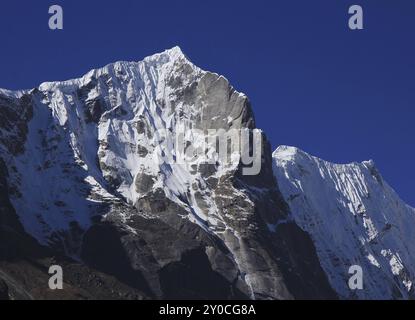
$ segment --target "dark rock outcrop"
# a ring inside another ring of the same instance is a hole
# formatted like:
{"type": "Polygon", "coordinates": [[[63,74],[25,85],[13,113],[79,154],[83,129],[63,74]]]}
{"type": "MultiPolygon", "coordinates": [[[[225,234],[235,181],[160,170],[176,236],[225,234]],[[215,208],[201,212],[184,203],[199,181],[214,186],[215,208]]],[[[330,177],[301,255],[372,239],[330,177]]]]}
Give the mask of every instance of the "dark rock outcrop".
{"type": "Polygon", "coordinates": [[[5,281],[0,278],[0,300],[9,300],[9,292],[8,287],[5,281]]]}

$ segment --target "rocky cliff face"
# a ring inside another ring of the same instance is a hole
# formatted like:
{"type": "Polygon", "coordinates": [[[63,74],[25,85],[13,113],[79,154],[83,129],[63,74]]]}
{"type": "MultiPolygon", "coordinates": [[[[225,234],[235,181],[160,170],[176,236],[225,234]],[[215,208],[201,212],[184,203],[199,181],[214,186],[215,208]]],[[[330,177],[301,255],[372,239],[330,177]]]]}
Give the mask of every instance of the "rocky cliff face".
{"type": "MultiPolygon", "coordinates": [[[[290,211],[277,186],[273,173],[270,147],[263,132],[255,131],[255,120],[247,97],[233,89],[224,77],[198,69],[177,47],[136,62],[118,62],[90,72],[81,78],[64,82],[45,83],[33,90],[21,92],[0,91],[0,184],[2,201],[0,205],[0,227],[5,238],[5,230],[23,236],[22,247],[13,258],[5,254],[0,256],[0,279],[13,291],[12,298],[181,298],[219,299],[242,298],[261,299],[336,298],[319,261],[312,239],[293,221],[288,220],[290,211]],[[244,175],[245,166],[238,147],[241,132],[252,138],[246,145],[249,151],[259,148],[261,170],[255,175],[244,175]],[[68,289],[60,293],[48,292],[46,267],[53,262],[63,266],[68,289]],[[228,150],[229,159],[224,159],[214,152],[220,147],[220,141],[203,144],[207,137],[216,137],[209,129],[227,133],[224,149],[228,150]],[[197,152],[201,147],[203,154],[211,154],[209,163],[197,152]],[[25,274],[36,274],[31,283],[25,274]],[[22,272],[12,273],[13,268],[21,268],[22,272]],[[29,245],[37,249],[26,252],[29,245]]],[[[1,248],[2,254],[16,246],[17,240],[6,240],[1,248]]]]}
{"type": "Polygon", "coordinates": [[[318,256],[332,286],[342,299],[414,299],[415,263],[415,248],[413,244],[415,219],[415,210],[404,203],[384,180],[372,161],[342,165],[330,163],[309,155],[297,148],[281,146],[273,154],[275,163],[274,169],[282,193],[290,208],[290,218],[294,221],[306,232],[310,234],[317,249],[318,256]],[[350,290],[348,283],[350,276],[349,269],[353,264],[362,268],[363,286],[362,290],[350,290]]]}

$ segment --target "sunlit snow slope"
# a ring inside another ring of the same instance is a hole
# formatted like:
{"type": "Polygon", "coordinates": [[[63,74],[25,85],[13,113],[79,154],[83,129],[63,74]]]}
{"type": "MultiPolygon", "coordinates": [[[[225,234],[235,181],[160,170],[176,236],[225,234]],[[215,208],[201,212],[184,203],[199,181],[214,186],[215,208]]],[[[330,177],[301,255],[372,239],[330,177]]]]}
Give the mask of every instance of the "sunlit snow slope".
{"type": "Polygon", "coordinates": [[[273,153],[274,163],[274,171],[281,191],[290,208],[292,217],[301,228],[310,234],[317,249],[318,256],[331,284],[342,298],[367,298],[374,299],[407,298],[414,297],[413,284],[415,280],[415,210],[404,203],[380,175],[372,161],[348,164],[333,164],[312,156],[294,147],[281,146],[273,153]],[[360,265],[363,270],[363,290],[350,290],[348,286],[349,267],[353,265],[360,265]]]}

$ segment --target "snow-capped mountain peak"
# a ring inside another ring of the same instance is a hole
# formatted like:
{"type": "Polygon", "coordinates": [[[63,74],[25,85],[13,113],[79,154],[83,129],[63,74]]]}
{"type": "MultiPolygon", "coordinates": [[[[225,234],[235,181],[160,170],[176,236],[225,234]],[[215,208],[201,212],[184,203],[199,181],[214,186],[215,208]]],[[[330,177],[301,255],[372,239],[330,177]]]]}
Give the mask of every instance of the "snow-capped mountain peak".
{"type": "MultiPolygon", "coordinates": [[[[263,132],[255,128],[255,120],[248,97],[233,88],[226,78],[195,66],[178,46],[135,62],[120,61],[90,71],[80,78],[57,82],[46,82],[33,90],[14,91],[0,90],[0,237],[0,258],[6,246],[19,247],[22,240],[28,247],[34,246],[45,255],[69,256],[78,263],[77,270],[84,275],[86,266],[115,277],[124,284],[119,292],[128,292],[140,297],[175,298],[185,297],[275,299],[310,298],[406,298],[414,296],[415,252],[413,241],[414,209],[404,204],[383,179],[372,161],[348,164],[333,164],[307,154],[298,148],[281,146],[271,155],[270,145],[263,132]],[[258,151],[261,170],[258,175],[244,175],[240,145],[246,145],[250,151],[258,151]],[[364,290],[354,291],[347,286],[350,265],[360,265],[364,272],[364,290]],[[218,157],[218,132],[226,132],[225,149],[230,162],[218,157]],[[258,133],[261,140],[247,143],[238,140],[240,133],[258,133]],[[198,155],[198,149],[211,158],[198,155]],[[18,234],[20,241],[11,240],[18,234]]],[[[119,293],[106,293],[113,298],[119,293]]],[[[40,258],[29,254],[35,262],[40,258]]],[[[28,253],[20,255],[27,260],[28,253]]]]}
{"type": "Polygon", "coordinates": [[[275,162],[274,170],[280,189],[290,208],[292,217],[300,227],[311,235],[317,248],[318,255],[332,285],[342,298],[404,298],[413,297],[414,293],[413,283],[415,279],[415,246],[410,244],[415,237],[415,232],[412,226],[415,225],[415,210],[406,205],[383,179],[372,160],[360,163],[342,164],[334,164],[310,155],[294,147],[281,146],[272,154],[275,162]],[[349,268],[353,265],[362,266],[364,277],[364,289],[355,291],[348,288],[349,268]]]}
{"type": "Polygon", "coordinates": [[[195,113],[193,103],[182,103],[178,95],[206,73],[191,63],[178,46],[160,53],[150,56],[139,62],[116,62],[101,68],[92,70],[80,78],[59,82],[43,82],[37,89],[25,92],[33,102],[33,117],[28,125],[28,133],[24,153],[13,159],[19,175],[15,180],[19,185],[20,194],[36,197],[30,200],[19,197],[12,199],[19,212],[25,212],[21,219],[29,232],[42,243],[48,242],[51,235],[67,229],[75,220],[83,230],[88,228],[93,207],[103,199],[121,197],[133,204],[145,193],[159,187],[168,191],[168,196],[176,200],[179,195],[185,193],[191,183],[176,178],[187,179],[179,166],[170,168],[168,172],[158,165],[160,153],[169,153],[166,149],[156,152],[164,138],[157,135],[158,131],[173,130],[180,117],[192,117],[195,113]],[[136,181],[138,176],[142,179],[147,179],[149,189],[138,188],[136,181]],[[43,190],[43,200],[39,199],[36,190],[43,190]],[[62,207],[66,208],[65,215],[60,214],[62,207]],[[72,182],[65,178],[70,173],[72,182]],[[95,200],[88,204],[85,198],[95,200]],[[38,220],[44,221],[39,225],[38,220]],[[84,194],[87,189],[89,195],[84,194]]]}
{"type": "MultiPolygon", "coordinates": [[[[25,231],[42,245],[80,261],[105,270],[122,278],[128,277],[128,285],[146,279],[141,289],[151,297],[178,297],[178,292],[204,292],[207,298],[214,292],[220,296],[283,299],[308,296],[334,296],[312,250],[305,259],[282,244],[281,235],[270,231],[267,225],[274,225],[286,233],[285,238],[298,238],[312,248],[309,238],[296,226],[290,223],[278,224],[286,215],[286,208],[276,188],[269,145],[260,129],[255,131],[264,143],[257,143],[261,172],[256,176],[244,177],[239,146],[239,132],[250,133],[255,129],[255,121],[248,98],[233,88],[225,77],[200,69],[188,60],[178,46],[135,62],[117,62],[91,71],[79,78],[60,82],[47,82],[34,89],[25,91],[20,95],[0,92],[0,114],[5,115],[0,122],[0,167],[7,178],[0,188],[6,188],[10,214],[17,217],[25,231]],[[190,266],[193,271],[199,270],[203,274],[187,284],[190,288],[180,290],[168,288],[175,276],[163,277],[163,273],[182,272],[183,266],[190,266]],[[227,133],[225,145],[230,161],[222,161],[217,154],[217,131],[227,133]],[[203,155],[210,155],[209,161],[196,155],[191,147],[201,149],[203,155]],[[113,264],[121,257],[127,262],[121,267],[113,264]],[[284,261],[297,261],[295,266],[287,266],[284,261]],[[204,281],[209,278],[205,291],[199,283],[204,281]],[[185,150],[187,154],[186,161],[179,161],[185,150]],[[304,283],[304,288],[300,288],[294,281],[304,283]],[[215,138],[204,144],[208,136],[215,138]]],[[[251,151],[254,147],[252,142],[245,144],[251,151]]]]}

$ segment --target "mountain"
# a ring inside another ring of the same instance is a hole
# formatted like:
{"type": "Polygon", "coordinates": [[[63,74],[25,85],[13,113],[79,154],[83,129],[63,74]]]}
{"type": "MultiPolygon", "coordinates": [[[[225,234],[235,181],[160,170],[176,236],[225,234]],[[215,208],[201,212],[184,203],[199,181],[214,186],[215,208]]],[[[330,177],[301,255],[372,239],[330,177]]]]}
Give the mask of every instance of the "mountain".
{"type": "Polygon", "coordinates": [[[257,128],[249,99],[232,87],[225,77],[196,67],[177,46],[138,62],[117,62],[89,72],[81,78],[60,82],[47,82],[32,90],[12,91],[0,90],[0,299],[410,299],[414,298],[415,252],[414,209],[406,205],[383,179],[372,161],[342,165],[326,162],[293,147],[280,146],[273,154],[265,134],[257,128]],[[63,268],[63,290],[49,290],[49,270],[53,264],[63,268]],[[349,288],[352,266],[362,268],[362,290],[349,288]]]}
{"type": "Polygon", "coordinates": [[[309,299],[335,299],[339,296],[333,289],[319,259],[313,238],[291,218],[290,209],[279,190],[274,176],[271,149],[264,133],[256,129],[254,116],[248,98],[235,90],[223,76],[202,70],[194,64],[176,47],[138,62],[118,62],[89,72],[81,78],[62,82],[43,83],[38,88],[14,92],[0,89],[0,295],[15,299],[309,299]],[[64,289],[55,291],[48,290],[48,266],[57,264],[63,267],[64,289]],[[246,168],[238,139],[244,136],[253,138],[244,144],[249,154],[259,155],[256,164],[261,166],[258,174],[250,175],[245,173],[256,168],[246,168]],[[225,142],[219,142],[211,130],[225,134],[225,142]],[[221,148],[228,151],[229,158],[219,158],[221,148]],[[200,157],[200,152],[210,155],[210,162],[200,157]]]}
{"type": "Polygon", "coordinates": [[[404,203],[389,185],[382,178],[373,161],[348,164],[333,164],[312,156],[294,147],[280,146],[273,154],[275,175],[280,189],[290,209],[290,219],[310,235],[317,250],[320,262],[328,277],[331,285],[342,299],[413,299],[415,295],[413,284],[415,280],[415,246],[413,241],[415,237],[415,210],[404,203]],[[352,265],[361,266],[363,273],[363,290],[350,290],[348,285],[349,269],[352,265]]]}

